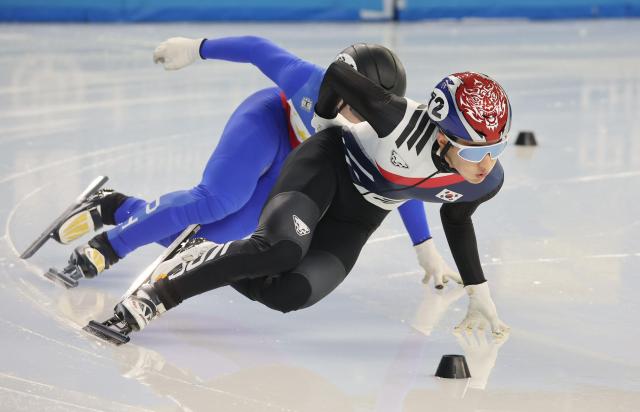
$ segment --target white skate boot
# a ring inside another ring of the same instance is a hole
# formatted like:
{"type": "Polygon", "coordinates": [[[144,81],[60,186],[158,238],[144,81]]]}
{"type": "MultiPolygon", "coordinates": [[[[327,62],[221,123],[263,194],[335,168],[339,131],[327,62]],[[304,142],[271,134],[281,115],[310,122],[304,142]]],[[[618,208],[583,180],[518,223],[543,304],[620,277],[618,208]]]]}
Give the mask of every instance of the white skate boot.
{"type": "Polygon", "coordinates": [[[132,331],[139,331],[145,328],[148,323],[162,313],[167,312],[152,284],[145,284],[134,293],[126,298],[116,305],[114,311],[116,315],[129,326],[132,331]]]}

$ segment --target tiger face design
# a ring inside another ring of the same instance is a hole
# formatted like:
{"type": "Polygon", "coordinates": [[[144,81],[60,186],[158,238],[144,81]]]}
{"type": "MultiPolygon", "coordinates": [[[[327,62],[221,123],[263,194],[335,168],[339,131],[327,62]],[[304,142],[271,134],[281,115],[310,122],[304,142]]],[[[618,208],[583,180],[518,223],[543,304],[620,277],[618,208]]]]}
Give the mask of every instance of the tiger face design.
{"type": "Polygon", "coordinates": [[[492,141],[500,139],[500,133],[504,127],[508,116],[509,109],[506,96],[502,88],[492,80],[477,73],[463,73],[458,76],[462,80],[462,84],[457,88],[456,97],[458,105],[468,123],[476,130],[482,133],[487,141],[492,141]]]}

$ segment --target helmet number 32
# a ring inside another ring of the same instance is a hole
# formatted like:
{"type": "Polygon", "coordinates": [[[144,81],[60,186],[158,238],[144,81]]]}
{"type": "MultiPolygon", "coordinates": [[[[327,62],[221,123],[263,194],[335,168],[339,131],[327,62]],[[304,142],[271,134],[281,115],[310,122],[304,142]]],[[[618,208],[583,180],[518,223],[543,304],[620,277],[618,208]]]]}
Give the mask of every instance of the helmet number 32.
{"type": "Polygon", "coordinates": [[[443,92],[439,89],[435,89],[431,94],[431,96],[428,107],[428,112],[430,117],[435,121],[441,121],[447,117],[449,109],[449,106],[446,98],[443,92]]]}

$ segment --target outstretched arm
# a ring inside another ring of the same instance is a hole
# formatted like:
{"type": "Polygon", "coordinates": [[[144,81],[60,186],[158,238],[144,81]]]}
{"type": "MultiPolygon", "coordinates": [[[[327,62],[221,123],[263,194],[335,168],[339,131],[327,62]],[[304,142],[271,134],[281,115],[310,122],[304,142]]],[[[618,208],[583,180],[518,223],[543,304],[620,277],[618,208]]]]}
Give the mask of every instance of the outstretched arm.
{"type": "Polygon", "coordinates": [[[299,88],[305,84],[312,73],[322,69],[315,65],[298,57],[264,38],[256,36],[239,36],[214,39],[190,39],[178,37],[169,39],[159,45],[154,52],[154,62],[162,63],[167,70],[175,70],[186,66],[199,59],[214,59],[253,64],[289,96],[293,95],[299,88]]]}
{"type": "Polygon", "coordinates": [[[480,262],[476,239],[471,216],[481,203],[493,197],[500,189],[502,183],[496,189],[474,202],[444,204],[440,210],[444,230],[453,255],[463,280],[469,299],[469,304],[466,316],[456,329],[477,329],[482,330],[489,326],[495,336],[503,336],[509,331],[509,327],[500,320],[494,303],[491,297],[488,284],[484,276],[480,262]]]}
{"type": "Polygon", "coordinates": [[[475,233],[473,223],[471,217],[479,205],[494,197],[501,188],[502,182],[500,185],[484,196],[472,202],[450,203],[443,204],[440,210],[441,219],[443,227],[450,249],[462,278],[465,286],[479,284],[486,282],[480,261],[475,233]]]}
{"type": "Polygon", "coordinates": [[[200,46],[200,54],[203,59],[215,59],[246,63],[251,63],[283,90],[287,96],[292,96],[302,86],[306,83],[310,75],[320,69],[313,64],[304,60],[264,38],[255,36],[242,36],[240,37],[229,37],[217,39],[205,39],[200,46]]]}

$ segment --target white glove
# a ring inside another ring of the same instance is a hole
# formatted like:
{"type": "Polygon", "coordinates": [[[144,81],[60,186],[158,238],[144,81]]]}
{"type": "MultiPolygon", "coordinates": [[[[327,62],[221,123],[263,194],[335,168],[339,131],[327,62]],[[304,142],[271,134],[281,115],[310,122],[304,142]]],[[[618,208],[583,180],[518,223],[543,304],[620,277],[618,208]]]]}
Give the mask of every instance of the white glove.
{"type": "Polygon", "coordinates": [[[436,249],[433,239],[429,239],[415,246],[414,246],[420,266],[424,269],[425,273],[422,282],[427,285],[433,276],[434,282],[435,289],[442,289],[447,282],[451,279],[460,284],[462,284],[462,280],[458,272],[450,268],[436,249]]]}
{"type": "Polygon", "coordinates": [[[483,331],[489,324],[494,337],[502,337],[508,333],[510,328],[498,318],[496,307],[490,295],[488,282],[477,285],[469,285],[464,288],[469,296],[469,302],[467,314],[463,320],[455,329],[457,331],[465,329],[469,331],[476,329],[483,331]]]}
{"type": "Polygon", "coordinates": [[[191,64],[195,61],[201,59],[199,51],[203,38],[197,39],[192,39],[181,37],[174,37],[162,42],[155,50],[153,54],[153,60],[155,64],[160,63],[164,65],[165,70],[177,70],[191,64]]]}
{"type": "Polygon", "coordinates": [[[337,114],[335,118],[331,119],[327,119],[320,116],[314,112],[313,117],[311,121],[311,124],[314,129],[316,133],[328,128],[338,126],[347,126],[351,123],[339,113],[337,114]]]}

